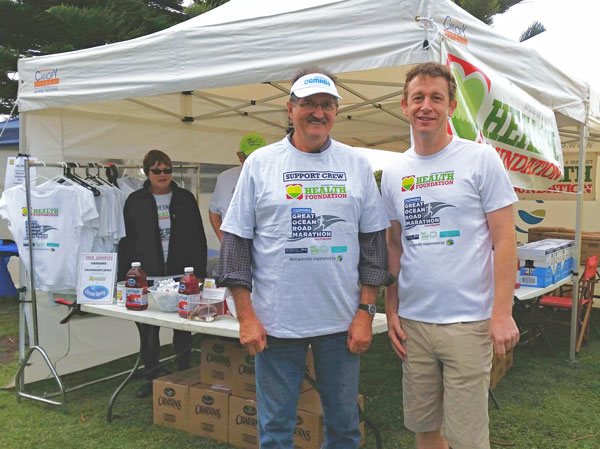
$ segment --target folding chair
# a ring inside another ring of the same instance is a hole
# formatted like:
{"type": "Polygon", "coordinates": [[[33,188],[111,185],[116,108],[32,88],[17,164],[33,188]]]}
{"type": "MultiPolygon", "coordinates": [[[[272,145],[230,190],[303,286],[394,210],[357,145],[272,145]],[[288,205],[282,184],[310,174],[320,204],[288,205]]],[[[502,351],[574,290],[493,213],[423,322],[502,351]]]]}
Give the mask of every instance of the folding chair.
{"type": "MultiPolygon", "coordinates": [[[[584,337],[587,342],[589,338],[590,316],[593,303],[595,285],[597,281],[595,276],[598,266],[598,256],[594,256],[587,259],[584,272],[579,281],[578,295],[577,300],[577,337],[576,352],[580,351],[584,337]]],[[[539,305],[545,308],[551,308],[552,312],[549,318],[541,321],[557,323],[570,326],[571,321],[554,319],[560,310],[572,310],[572,296],[543,296],[539,301],[539,305]]],[[[561,295],[566,294],[561,291],[561,295]]]]}

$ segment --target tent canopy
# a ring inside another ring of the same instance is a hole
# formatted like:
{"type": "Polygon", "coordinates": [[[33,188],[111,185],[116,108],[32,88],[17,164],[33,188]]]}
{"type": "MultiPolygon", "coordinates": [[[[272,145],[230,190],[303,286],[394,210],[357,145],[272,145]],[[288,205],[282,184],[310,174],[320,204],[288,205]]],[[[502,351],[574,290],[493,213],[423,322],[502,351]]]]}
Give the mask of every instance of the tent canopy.
{"type": "Polygon", "coordinates": [[[290,127],[285,109],[291,78],[301,67],[317,65],[337,74],[342,101],[333,137],[356,146],[402,151],[410,145],[410,131],[401,109],[404,73],[414,64],[429,61],[442,62],[442,39],[458,41],[467,52],[555,112],[559,126],[584,123],[588,115],[588,86],[573,79],[541,58],[536,52],[502,36],[448,0],[309,0],[281,2],[277,0],[232,0],[221,7],[160,32],[124,42],[67,53],[19,60],[19,105],[23,122],[21,150],[49,161],[97,158],[138,160],[151,148],[162,148],[176,160],[215,163],[236,163],[234,151],[241,136],[250,130],[264,134],[270,143],[282,137],[290,127]]]}

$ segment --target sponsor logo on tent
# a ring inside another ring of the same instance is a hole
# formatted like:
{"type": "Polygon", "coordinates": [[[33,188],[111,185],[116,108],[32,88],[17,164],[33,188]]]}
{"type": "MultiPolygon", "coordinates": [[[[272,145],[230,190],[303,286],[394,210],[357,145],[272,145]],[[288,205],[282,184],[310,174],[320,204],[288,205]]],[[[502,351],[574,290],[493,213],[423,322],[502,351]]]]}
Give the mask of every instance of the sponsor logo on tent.
{"type": "Polygon", "coordinates": [[[456,19],[447,15],[442,25],[444,29],[444,35],[449,38],[463,45],[468,45],[468,40],[466,36],[466,32],[467,26],[462,23],[456,19]]]}
{"type": "Polygon", "coordinates": [[[46,92],[56,90],[58,90],[58,86],[60,82],[58,75],[58,71],[57,67],[52,69],[42,69],[35,72],[34,77],[34,92],[46,92]]]}

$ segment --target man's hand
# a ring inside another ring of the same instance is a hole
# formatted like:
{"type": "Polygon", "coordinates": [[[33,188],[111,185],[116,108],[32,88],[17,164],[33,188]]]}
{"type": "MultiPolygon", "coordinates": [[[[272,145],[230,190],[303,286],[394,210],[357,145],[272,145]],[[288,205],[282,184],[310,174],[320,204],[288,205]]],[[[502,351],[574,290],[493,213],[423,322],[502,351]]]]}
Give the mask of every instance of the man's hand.
{"type": "Polygon", "coordinates": [[[240,343],[249,350],[250,354],[253,355],[263,351],[267,346],[266,332],[262,324],[254,312],[250,296],[250,292],[247,288],[236,286],[231,289],[233,294],[239,323],[240,343]]]}
{"type": "Polygon", "coordinates": [[[239,322],[240,326],[240,343],[247,348],[252,356],[263,351],[267,346],[266,332],[259,319],[255,316],[247,317],[239,322]]]}
{"type": "Polygon", "coordinates": [[[497,316],[491,315],[489,334],[493,344],[494,352],[501,360],[505,357],[506,353],[512,349],[519,341],[519,331],[511,315],[497,316]]]}
{"type": "Polygon", "coordinates": [[[372,337],[372,317],[365,311],[359,310],[355,316],[348,330],[347,345],[349,351],[355,354],[360,355],[366,352],[371,343],[372,337]]]}
{"type": "Polygon", "coordinates": [[[403,362],[406,357],[407,352],[404,346],[404,342],[406,341],[407,337],[401,326],[401,320],[395,311],[392,313],[388,313],[387,315],[388,335],[390,339],[391,344],[394,351],[403,362]]]}

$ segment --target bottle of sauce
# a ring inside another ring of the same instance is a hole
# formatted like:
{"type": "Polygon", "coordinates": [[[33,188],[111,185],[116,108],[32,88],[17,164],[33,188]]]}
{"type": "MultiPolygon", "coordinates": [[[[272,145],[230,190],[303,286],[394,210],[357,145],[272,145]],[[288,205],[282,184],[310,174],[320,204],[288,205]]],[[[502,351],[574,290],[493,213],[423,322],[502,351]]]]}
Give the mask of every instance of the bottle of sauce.
{"type": "Polygon", "coordinates": [[[147,287],[147,280],[146,273],[141,268],[141,262],[132,262],[131,269],[128,271],[125,282],[126,286],[126,308],[130,310],[145,310],[148,308],[147,287]]]}
{"type": "Polygon", "coordinates": [[[198,279],[195,275],[193,267],[186,267],[184,270],[184,275],[180,280],[178,298],[178,312],[180,317],[188,318],[194,307],[198,305],[200,301],[200,291],[198,279]]]}

